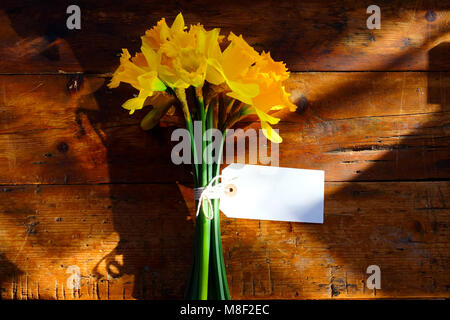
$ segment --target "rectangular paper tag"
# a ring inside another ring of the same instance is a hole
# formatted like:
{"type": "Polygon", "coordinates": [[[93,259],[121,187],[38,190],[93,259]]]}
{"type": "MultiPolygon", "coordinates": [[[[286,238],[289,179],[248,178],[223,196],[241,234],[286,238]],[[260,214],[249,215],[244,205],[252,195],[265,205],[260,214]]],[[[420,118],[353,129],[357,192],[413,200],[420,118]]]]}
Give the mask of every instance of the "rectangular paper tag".
{"type": "Polygon", "coordinates": [[[220,209],[226,216],[236,218],[316,223],[323,223],[324,193],[324,171],[252,165],[240,164],[231,164],[223,170],[222,175],[225,191],[224,195],[220,197],[220,209]]]}

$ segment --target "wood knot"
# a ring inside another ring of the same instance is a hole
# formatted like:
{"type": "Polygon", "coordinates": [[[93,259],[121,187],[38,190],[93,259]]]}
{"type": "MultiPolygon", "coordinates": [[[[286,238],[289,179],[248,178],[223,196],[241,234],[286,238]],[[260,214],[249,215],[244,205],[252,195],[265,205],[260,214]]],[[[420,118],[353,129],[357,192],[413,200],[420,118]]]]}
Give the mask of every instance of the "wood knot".
{"type": "Polygon", "coordinates": [[[303,94],[293,103],[297,106],[296,113],[301,114],[303,114],[307,107],[309,103],[308,99],[303,94]]]}
{"type": "Polygon", "coordinates": [[[428,10],[425,15],[426,20],[429,22],[434,22],[436,20],[437,16],[437,14],[432,10],[428,10]]]}
{"type": "Polygon", "coordinates": [[[60,142],[57,146],[57,150],[62,153],[66,153],[68,151],[69,147],[66,142],[60,142]]]}

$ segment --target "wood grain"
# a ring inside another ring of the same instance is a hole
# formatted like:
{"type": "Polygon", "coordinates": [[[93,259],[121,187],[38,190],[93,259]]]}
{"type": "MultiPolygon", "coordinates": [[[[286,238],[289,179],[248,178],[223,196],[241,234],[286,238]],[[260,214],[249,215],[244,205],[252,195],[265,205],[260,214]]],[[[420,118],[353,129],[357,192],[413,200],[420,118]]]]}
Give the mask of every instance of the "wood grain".
{"type": "MultiPolygon", "coordinates": [[[[279,112],[282,121],[278,127],[285,140],[280,146],[280,166],[325,169],[327,181],[450,179],[448,122],[450,118],[450,73],[312,73],[294,74],[288,86],[299,107],[296,113],[279,112]]],[[[65,75],[42,75],[38,76],[0,76],[0,89],[3,93],[0,128],[0,184],[54,184],[117,183],[191,182],[190,169],[173,165],[170,158],[171,147],[176,143],[170,143],[171,128],[160,128],[144,133],[137,125],[146,112],[142,110],[130,117],[119,105],[134,92],[126,87],[113,91],[106,89],[104,77],[85,76],[78,94],[72,95],[67,92],[67,83],[73,80],[65,75]]],[[[251,118],[239,126],[258,129],[260,124],[251,118]]]]}
{"type": "MultiPolygon", "coordinates": [[[[450,194],[450,182],[408,182],[376,183],[326,183],[325,225],[223,218],[223,241],[231,294],[234,299],[280,298],[291,299],[314,298],[433,297],[448,297],[448,283],[447,267],[450,262],[448,243],[450,232],[448,217],[450,210],[446,202],[450,194]],[[365,288],[366,268],[372,264],[379,265],[382,271],[382,289],[375,291],[365,288]]],[[[194,210],[191,189],[182,185],[170,184],[114,185],[64,186],[4,186],[0,191],[0,234],[2,299],[78,299],[179,298],[182,294],[190,265],[194,210]],[[67,268],[74,265],[81,267],[81,290],[69,290],[67,286],[67,268]]]]}
{"type": "Polygon", "coordinates": [[[94,2],[85,0],[77,2],[82,12],[82,30],[67,30],[66,25],[66,3],[59,1],[47,1],[38,5],[33,0],[23,3],[12,0],[4,0],[0,6],[0,57],[0,73],[37,73],[74,72],[102,73],[111,72],[118,66],[118,56],[124,46],[134,51],[139,49],[139,37],[162,17],[166,17],[170,23],[179,12],[183,12],[187,25],[200,22],[209,28],[220,27],[226,35],[231,31],[237,34],[243,34],[248,41],[259,50],[271,51],[275,58],[286,62],[291,71],[422,70],[450,71],[450,63],[445,52],[435,52],[436,59],[430,64],[429,50],[445,39],[450,31],[450,5],[445,1],[378,1],[377,5],[381,8],[381,29],[369,30],[366,25],[368,2],[359,0],[327,1],[230,1],[224,6],[222,2],[207,0],[162,2],[158,1],[94,2]]]}

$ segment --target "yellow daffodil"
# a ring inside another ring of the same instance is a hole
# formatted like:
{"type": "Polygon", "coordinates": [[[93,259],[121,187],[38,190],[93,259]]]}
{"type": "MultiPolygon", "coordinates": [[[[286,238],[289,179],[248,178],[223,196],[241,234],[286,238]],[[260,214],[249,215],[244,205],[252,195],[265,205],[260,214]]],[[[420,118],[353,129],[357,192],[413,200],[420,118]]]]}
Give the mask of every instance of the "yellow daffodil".
{"type": "Polygon", "coordinates": [[[142,43],[145,44],[154,51],[158,51],[164,43],[173,39],[174,35],[178,34],[184,31],[185,28],[184,19],[180,12],[175,19],[171,27],[168,26],[164,18],[159,21],[156,26],[146,31],[144,36],[141,37],[142,43]]]}
{"type": "MultiPolygon", "coordinates": [[[[223,39],[218,28],[207,31],[201,24],[191,25],[188,29],[181,13],[176,16],[170,28],[163,17],[153,28],[146,31],[145,35],[141,37],[142,43],[141,52],[132,58],[127,50],[123,49],[120,65],[114,74],[109,86],[110,88],[117,87],[120,82],[127,82],[140,91],[138,96],[127,101],[122,106],[132,112],[143,107],[147,98],[154,95],[155,91],[164,91],[169,87],[175,92],[192,86],[201,89],[205,81],[217,88],[224,88],[223,93],[234,99],[239,100],[246,106],[242,116],[253,113],[259,117],[263,131],[267,138],[274,142],[282,142],[281,137],[270,127],[280,120],[268,114],[269,110],[277,110],[288,107],[292,112],[296,107],[290,100],[283,83],[290,76],[284,63],[274,61],[269,54],[264,52],[260,54],[243,39],[242,35],[229,34],[227,38],[229,45],[222,51],[220,45],[223,39]]],[[[162,110],[152,112],[158,115],[162,110]]]]}
{"type": "Polygon", "coordinates": [[[128,83],[138,90],[140,94],[136,97],[128,100],[121,106],[126,109],[129,110],[131,115],[134,111],[143,107],[146,99],[154,94],[155,91],[164,91],[166,87],[163,82],[159,79],[156,71],[152,64],[147,63],[145,55],[141,53],[136,54],[136,56],[130,60],[131,56],[126,48],[124,49],[120,59],[120,65],[113,75],[111,81],[108,85],[109,88],[114,88],[119,86],[120,82],[128,83]]]}
{"type": "Polygon", "coordinates": [[[156,52],[161,55],[161,60],[157,67],[160,79],[167,85],[172,88],[186,88],[190,86],[198,87],[203,85],[207,73],[214,71],[208,71],[207,56],[220,53],[219,40],[219,29],[215,29],[207,31],[199,24],[191,26],[187,32],[182,14],[180,12],[175,19],[171,27],[168,27],[164,19],[160,20],[156,26],[146,32],[142,39],[142,50],[145,54],[144,50],[156,52]]]}
{"type": "Polygon", "coordinates": [[[153,50],[158,51],[161,46],[162,43],[166,42],[169,37],[169,27],[168,27],[164,18],[162,18],[157,24],[157,25],[150,29],[145,32],[145,35],[141,37],[142,42],[143,46],[144,44],[153,50]]]}
{"type": "Polygon", "coordinates": [[[242,102],[251,104],[251,98],[256,96],[259,92],[259,88],[256,84],[246,82],[244,77],[250,68],[259,58],[259,54],[249,45],[245,41],[241,36],[237,37],[232,32],[227,39],[232,42],[224,51],[222,54],[216,53],[215,57],[210,57],[208,63],[216,70],[206,79],[211,83],[217,85],[226,82],[230,88],[239,98],[242,102]]]}
{"type": "Polygon", "coordinates": [[[239,37],[231,33],[228,38],[231,42],[220,57],[210,62],[218,73],[208,81],[215,84],[226,82],[232,91],[228,95],[253,107],[255,112],[261,120],[261,124],[263,131],[267,138],[274,142],[282,142],[281,137],[271,128],[270,124],[277,124],[280,119],[267,115],[268,110],[277,110],[287,107],[291,110],[295,110],[296,106],[291,103],[289,99],[289,95],[281,83],[290,76],[283,62],[274,62],[269,53],[263,52],[260,56],[240,35],[239,37]]]}

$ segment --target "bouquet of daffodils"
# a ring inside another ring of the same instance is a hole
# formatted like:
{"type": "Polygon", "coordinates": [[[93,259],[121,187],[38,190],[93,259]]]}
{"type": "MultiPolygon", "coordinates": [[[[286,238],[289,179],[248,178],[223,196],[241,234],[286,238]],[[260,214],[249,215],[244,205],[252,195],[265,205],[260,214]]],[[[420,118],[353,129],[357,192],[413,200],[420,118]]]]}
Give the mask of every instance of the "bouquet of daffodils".
{"type": "MultiPolygon", "coordinates": [[[[267,52],[258,53],[240,36],[230,33],[227,38],[221,35],[219,29],[206,30],[201,24],[191,25],[188,29],[180,12],[169,28],[164,18],[142,36],[141,52],[132,57],[127,49],[123,49],[119,67],[114,73],[108,87],[113,88],[118,87],[121,82],[128,83],[140,92],[136,96],[126,101],[122,106],[131,113],[146,106],[153,106],[141,122],[141,127],[146,131],[159,123],[161,117],[177,108],[182,110],[190,137],[193,164],[194,186],[197,190],[216,184],[220,174],[223,140],[213,162],[211,152],[206,145],[209,129],[221,129],[222,137],[226,135],[226,130],[248,114],[255,114],[259,117],[264,135],[273,142],[279,143],[283,140],[271,126],[280,120],[268,114],[269,110],[277,110],[288,107],[293,112],[297,107],[291,103],[282,83],[290,76],[283,62],[275,62],[267,52]],[[194,139],[193,121],[201,121],[201,134],[203,138],[200,143],[194,139]]],[[[201,196],[197,201],[198,214],[196,220],[193,263],[184,298],[196,300],[214,299],[219,300],[230,299],[222,250],[220,226],[219,199],[208,200],[201,196]]]]}

